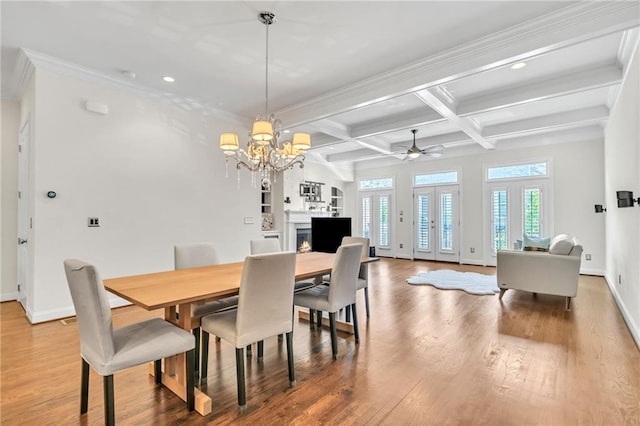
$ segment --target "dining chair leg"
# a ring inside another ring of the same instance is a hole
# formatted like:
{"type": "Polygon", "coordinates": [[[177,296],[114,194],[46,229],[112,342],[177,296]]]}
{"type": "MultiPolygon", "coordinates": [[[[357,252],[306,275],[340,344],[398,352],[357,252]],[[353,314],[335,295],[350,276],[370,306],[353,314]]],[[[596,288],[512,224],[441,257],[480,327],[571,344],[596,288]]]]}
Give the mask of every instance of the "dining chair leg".
{"type": "Polygon", "coordinates": [[[237,381],[237,386],[238,404],[241,412],[246,411],[246,402],[244,368],[244,348],[236,348],[236,359],[237,381]]]}
{"type": "Polygon", "coordinates": [[[188,411],[194,411],[195,407],[195,382],[196,358],[197,350],[194,348],[186,353],[186,383],[187,403],[188,411]]]}
{"type": "Polygon", "coordinates": [[[82,364],[81,387],[81,402],[80,413],[83,414],[88,411],[88,403],[89,381],[89,365],[82,357],[82,364]]]}
{"type": "Polygon", "coordinates": [[[103,376],[104,400],[104,405],[105,425],[110,426],[115,426],[115,418],[114,395],[114,388],[113,375],[103,376]]]}
{"type": "Polygon", "coordinates": [[[323,328],[322,327],[322,311],[318,310],[316,312],[316,327],[319,329],[323,328]]]}
{"type": "Polygon", "coordinates": [[[366,313],[366,317],[368,318],[370,317],[369,302],[368,287],[364,287],[365,303],[366,313]]]}
{"type": "Polygon", "coordinates": [[[287,348],[288,368],[290,386],[294,387],[296,384],[293,356],[293,340],[292,336],[293,332],[287,332],[286,335],[287,348]]]}
{"type": "Polygon", "coordinates": [[[246,346],[247,355],[248,357],[252,356],[252,345],[250,344],[246,346]]]}
{"type": "Polygon", "coordinates": [[[331,339],[332,351],[333,359],[337,359],[337,332],[336,327],[335,312],[330,312],[329,315],[330,325],[331,339]]]}
{"type": "Polygon", "coordinates": [[[162,374],[161,363],[161,359],[156,359],[158,360],[154,360],[154,376],[155,384],[161,384],[162,382],[162,374]]]}
{"type": "Polygon", "coordinates": [[[359,344],[359,333],[357,317],[356,305],[355,303],[350,306],[352,306],[353,316],[353,323],[355,340],[356,344],[359,344]]]}
{"type": "Polygon", "coordinates": [[[195,340],[195,365],[196,365],[194,374],[199,374],[199,369],[200,371],[199,364],[200,353],[201,341],[201,336],[200,327],[197,327],[192,330],[195,340]]]}
{"type": "Polygon", "coordinates": [[[201,379],[206,379],[208,375],[208,369],[209,347],[209,342],[210,336],[208,332],[202,330],[202,342],[201,347],[202,351],[200,375],[201,379]]]}
{"type": "Polygon", "coordinates": [[[265,341],[261,340],[257,342],[258,352],[258,359],[262,359],[263,358],[264,342],[265,341]]]}
{"type": "Polygon", "coordinates": [[[349,304],[345,309],[345,318],[346,322],[351,322],[351,310],[349,304]]]}
{"type": "Polygon", "coordinates": [[[314,320],[315,316],[315,310],[311,309],[309,309],[309,319],[310,329],[313,329],[315,324],[314,320]]]}

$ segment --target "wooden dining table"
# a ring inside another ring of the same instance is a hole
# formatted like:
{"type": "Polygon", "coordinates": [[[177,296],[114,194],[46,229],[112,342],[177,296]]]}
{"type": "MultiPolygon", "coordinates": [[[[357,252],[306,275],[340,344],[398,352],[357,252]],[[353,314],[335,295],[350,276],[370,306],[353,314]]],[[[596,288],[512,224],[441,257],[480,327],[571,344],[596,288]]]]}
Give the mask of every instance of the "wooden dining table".
{"type": "MultiPolygon", "coordinates": [[[[236,262],[202,267],[168,271],[106,279],[102,281],[107,290],[138,306],[150,311],[164,308],[164,319],[188,331],[200,326],[200,318],[193,314],[194,308],[206,302],[238,294],[241,280],[244,262],[236,262]]],[[[331,272],[336,255],[331,253],[309,252],[296,255],[296,265],[295,280],[298,281],[320,277],[331,272]]],[[[186,361],[185,354],[164,359],[164,366],[162,374],[162,383],[186,402],[186,380],[185,373],[186,361]]],[[[211,398],[196,388],[195,393],[195,410],[204,416],[212,411],[211,398]]],[[[378,260],[377,258],[363,258],[361,263],[366,264],[378,260]]],[[[150,364],[150,374],[154,373],[152,364],[150,364]]]]}

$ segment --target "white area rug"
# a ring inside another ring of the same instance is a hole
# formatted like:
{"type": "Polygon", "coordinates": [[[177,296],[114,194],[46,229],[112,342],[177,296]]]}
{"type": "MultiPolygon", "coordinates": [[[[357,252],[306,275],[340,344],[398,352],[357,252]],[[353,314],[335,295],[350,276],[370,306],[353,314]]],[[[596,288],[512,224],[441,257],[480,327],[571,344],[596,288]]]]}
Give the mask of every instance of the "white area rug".
{"type": "Polygon", "coordinates": [[[437,288],[442,289],[453,289],[462,290],[468,293],[476,295],[492,295],[499,292],[496,276],[469,272],[460,272],[452,270],[438,270],[430,272],[421,273],[406,280],[408,284],[417,285],[432,285],[437,288]]]}

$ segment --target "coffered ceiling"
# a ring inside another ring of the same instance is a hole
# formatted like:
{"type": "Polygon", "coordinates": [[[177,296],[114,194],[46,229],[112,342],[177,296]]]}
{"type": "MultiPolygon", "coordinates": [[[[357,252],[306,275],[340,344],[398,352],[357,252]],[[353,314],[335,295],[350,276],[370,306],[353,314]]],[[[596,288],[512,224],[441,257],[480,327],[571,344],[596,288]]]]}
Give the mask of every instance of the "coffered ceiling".
{"type": "MultiPolygon", "coordinates": [[[[256,114],[265,111],[265,26],[257,21],[257,13],[266,9],[276,13],[277,22],[269,28],[269,112],[275,112],[287,129],[312,133],[310,160],[343,168],[401,164],[412,139],[411,129],[417,129],[417,145],[421,148],[435,146],[445,157],[542,144],[600,137],[638,36],[640,9],[638,1],[599,2],[447,1],[218,2],[157,1],[153,2],[2,2],[2,97],[19,98],[24,85],[24,64],[85,76],[162,97],[183,107],[230,118],[249,124],[256,114]],[[177,82],[169,84],[161,80],[164,75],[174,76],[177,82]],[[137,78],[130,80],[123,71],[135,72],[137,78]],[[527,64],[521,69],[511,69],[519,61],[527,64]]],[[[439,161],[425,154],[414,161],[439,161]]],[[[218,135],[211,135],[214,146],[218,135]]]]}

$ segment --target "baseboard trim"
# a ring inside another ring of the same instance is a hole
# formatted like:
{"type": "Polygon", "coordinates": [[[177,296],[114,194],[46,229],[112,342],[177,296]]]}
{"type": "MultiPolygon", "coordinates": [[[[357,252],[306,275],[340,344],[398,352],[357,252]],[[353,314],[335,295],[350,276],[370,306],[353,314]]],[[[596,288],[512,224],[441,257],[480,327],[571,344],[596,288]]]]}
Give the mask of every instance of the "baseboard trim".
{"type": "Polygon", "coordinates": [[[410,256],[406,255],[396,255],[395,258],[398,259],[412,260],[414,259],[410,256]]]}
{"type": "Polygon", "coordinates": [[[12,293],[8,293],[0,294],[0,302],[13,301],[18,300],[18,293],[16,292],[12,293]]]}
{"type": "Polygon", "coordinates": [[[480,260],[472,259],[462,259],[460,262],[460,264],[465,264],[481,266],[487,266],[487,265],[484,261],[480,260]]]}
{"type": "MultiPolygon", "coordinates": [[[[27,311],[27,317],[31,324],[35,324],[75,316],[75,311],[72,305],[64,308],[40,312],[33,312],[27,311]]],[[[132,304],[124,299],[114,296],[109,298],[109,303],[112,309],[132,304]]]]}
{"type": "Polygon", "coordinates": [[[604,270],[597,269],[581,268],[580,273],[581,275],[585,275],[600,276],[605,277],[606,275],[604,270]]]}
{"type": "Polygon", "coordinates": [[[607,275],[604,275],[605,280],[623,317],[628,328],[639,350],[640,350],[640,330],[638,326],[634,324],[631,316],[626,306],[620,297],[614,284],[612,284],[615,280],[612,281],[607,275]]]}

